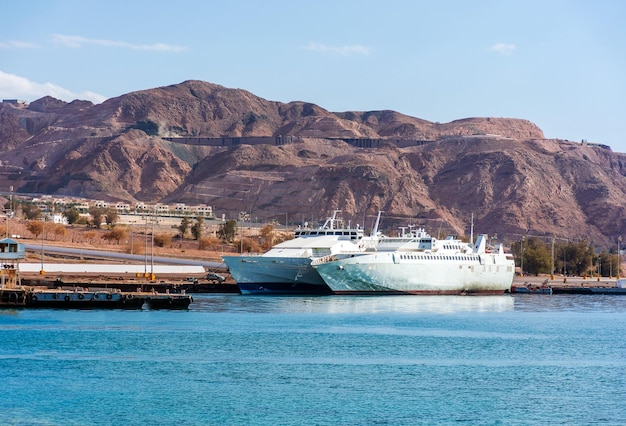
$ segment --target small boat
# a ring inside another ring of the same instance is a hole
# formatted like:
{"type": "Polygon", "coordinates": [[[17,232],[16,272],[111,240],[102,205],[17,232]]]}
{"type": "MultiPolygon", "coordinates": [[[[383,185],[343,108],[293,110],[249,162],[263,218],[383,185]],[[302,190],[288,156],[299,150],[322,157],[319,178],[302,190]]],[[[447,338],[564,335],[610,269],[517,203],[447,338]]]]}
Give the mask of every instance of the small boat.
{"type": "Polygon", "coordinates": [[[548,286],[544,284],[545,285],[539,286],[526,285],[518,286],[511,286],[511,294],[552,294],[553,292],[552,287],[548,286]]]}
{"type": "Polygon", "coordinates": [[[154,294],[146,295],[144,299],[147,307],[150,309],[187,309],[193,300],[192,296],[183,294],[160,294],[154,294]]]}

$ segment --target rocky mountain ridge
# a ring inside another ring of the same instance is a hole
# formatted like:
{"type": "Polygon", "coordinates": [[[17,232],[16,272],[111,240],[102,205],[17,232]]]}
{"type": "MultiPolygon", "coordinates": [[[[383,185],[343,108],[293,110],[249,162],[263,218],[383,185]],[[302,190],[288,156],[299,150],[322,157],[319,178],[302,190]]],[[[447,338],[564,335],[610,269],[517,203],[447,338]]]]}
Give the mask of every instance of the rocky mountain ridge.
{"type": "Polygon", "coordinates": [[[257,218],[294,223],[320,221],[334,209],[341,209],[345,218],[369,227],[379,209],[385,212],[382,223],[390,230],[411,223],[426,226],[430,231],[469,235],[472,215],[476,232],[497,233],[502,240],[518,239],[522,235],[554,235],[558,238],[586,240],[609,247],[626,231],[626,155],[612,152],[609,147],[544,138],[542,130],[528,120],[501,118],[468,118],[445,123],[434,123],[391,111],[331,112],[309,102],[271,102],[244,91],[199,81],[188,81],[180,84],[130,93],[95,105],[86,101],[63,102],[46,96],[25,107],[0,103],[0,188],[13,185],[16,191],[123,201],[206,203],[230,219],[244,211],[257,218]],[[283,137],[289,136],[290,143],[224,144],[219,138],[283,137]],[[353,141],[377,140],[373,148],[362,148],[353,141]],[[189,137],[204,141],[215,137],[214,143],[184,143],[189,137]]]}

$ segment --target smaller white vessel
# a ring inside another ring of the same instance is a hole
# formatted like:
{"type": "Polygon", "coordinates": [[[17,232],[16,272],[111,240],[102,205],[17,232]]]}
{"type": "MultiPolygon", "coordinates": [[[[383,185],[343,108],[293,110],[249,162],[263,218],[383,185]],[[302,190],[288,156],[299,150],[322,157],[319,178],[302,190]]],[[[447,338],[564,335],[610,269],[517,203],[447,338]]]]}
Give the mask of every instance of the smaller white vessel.
{"type": "Polygon", "coordinates": [[[327,219],[323,226],[313,229],[298,229],[295,233],[295,238],[278,244],[265,253],[260,255],[255,254],[227,256],[222,257],[240,290],[244,294],[331,294],[330,290],[316,271],[310,266],[313,259],[346,253],[359,253],[371,248],[374,240],[365,236],[362,228],[358,227],[354,228],[337,226],[342,221],[336,217],[340,210],[336,210],[331,217],[327,219]]]}

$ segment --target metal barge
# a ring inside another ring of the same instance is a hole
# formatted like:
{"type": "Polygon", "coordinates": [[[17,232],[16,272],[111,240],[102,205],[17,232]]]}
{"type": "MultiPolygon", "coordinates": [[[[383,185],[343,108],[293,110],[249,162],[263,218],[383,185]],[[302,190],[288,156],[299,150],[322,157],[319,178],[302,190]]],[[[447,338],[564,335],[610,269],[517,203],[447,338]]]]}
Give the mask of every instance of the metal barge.
{"type": "Polygon", "coordinates": [[[105,288],[91,289],[79,287],[58,287],[53,289],[37,286],[22,286],[19,271],[19,260],[25,257],[24,246],[9,238],[0,240],[0,261],[2,262],[0,270],[0,308],[48,308],[71,309],[140,309],[146,304],[149,309],[187,309],[193,300],[191,296],[184,293],[176,294],[149,292],[123,292],[118,289],[105,288]]]}
{"type": "Polygon", "coordinates": [[[13,288],[0,288],[0,308],[45,308],[68,309],[142,309],[144,306],[149,309],[187,309],[193,300],[192,295],[179,294],[136,292],[122,292],[118,290],[106,289],[96,290],[70,289],[53,289],[17,286],[13,288]]]}

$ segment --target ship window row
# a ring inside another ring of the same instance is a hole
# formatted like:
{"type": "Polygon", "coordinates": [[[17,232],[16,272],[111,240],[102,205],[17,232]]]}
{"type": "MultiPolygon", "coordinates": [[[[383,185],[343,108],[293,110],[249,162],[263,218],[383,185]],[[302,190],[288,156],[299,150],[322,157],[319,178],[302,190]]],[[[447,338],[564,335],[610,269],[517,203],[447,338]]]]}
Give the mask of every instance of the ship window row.
{"type": "Polygon", "coordinates": [[[317,236],[330,235],[345,236],[349,236],[353,239],[361,238],[357,232],[343,231],[326,231],[320,230],[322,231],[298,231],[294,234],[297,236],[317,236]]]}
{"type": "Polygon", "coordinates": [[[444,249],[451,250],[460,250],[460,246],[456,245],[444,244],[444,249]]]}
{"type": "Polygon", "coordinates": [[[500,266],[487,265],[483,265],[483,272],[500,272],[500,266]]]}
{"type": "Polygon", "coordinates": [[[453,256],[431,255],[405,254],[400,254],[400,258],[404,260],[450,260],[465,261],[474,259],[474,256],[453,256]]]}

